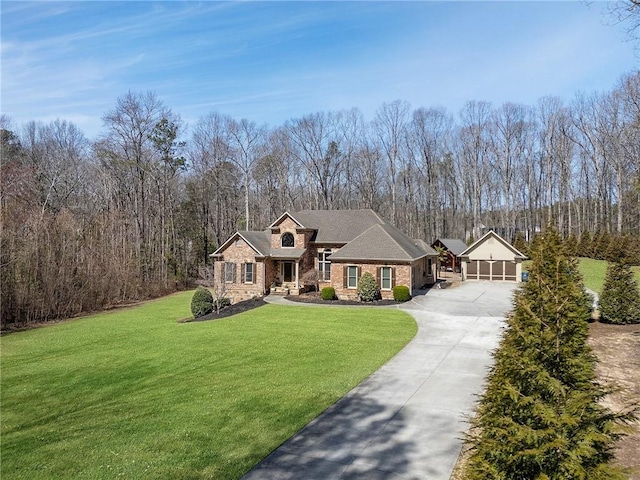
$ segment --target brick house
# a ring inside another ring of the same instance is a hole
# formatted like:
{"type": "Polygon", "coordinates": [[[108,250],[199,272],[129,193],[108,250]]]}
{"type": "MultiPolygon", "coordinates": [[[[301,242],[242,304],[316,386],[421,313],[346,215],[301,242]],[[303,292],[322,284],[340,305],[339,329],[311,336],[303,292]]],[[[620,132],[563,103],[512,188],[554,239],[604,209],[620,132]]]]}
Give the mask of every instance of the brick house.
{"type": "Polygon", "coordinates": [[[412,292],[435,282],[437,252],[423,241],[412,239],[387,222],[372,210],[307,210],[293,213],[285,212],[264,231],[237,231],[210,256],[214,259],[214,277],[224,284],[225,294],[235,302],[269,293],[287,293],[297,295],[307,287],[303,279],[307,273],[316,270],[320,288],[331,285],[340,299],[357,298],[357,283],[364,272],[370,272],[378,282],[383,298],[393,298],[392,289],[394,285],[407,285],[412,292]]]}

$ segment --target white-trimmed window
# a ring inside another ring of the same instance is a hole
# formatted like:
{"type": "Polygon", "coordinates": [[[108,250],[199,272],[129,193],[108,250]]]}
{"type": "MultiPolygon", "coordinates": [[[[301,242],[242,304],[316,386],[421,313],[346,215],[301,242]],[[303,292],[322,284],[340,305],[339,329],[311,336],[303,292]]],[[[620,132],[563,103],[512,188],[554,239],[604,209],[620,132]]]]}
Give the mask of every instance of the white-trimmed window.
{"type": "Polygon", "coordinates": [[[225,262],[224,265],[225,270],[224,271],[224,279],[225,283],[235,283],[235,271],[236,273],[235,263],[229,262],[225,262]]]}
{"type": "Polygon", "coordinates": [[[293,248],[295,245],[295,241],[294,236],[293,234],[289,232],[285,232],[281,237],[281,246],[285,248],[293,248]]]}
{"type": "Polygon", "coordinates": [[[392,267],[381,267],[380,272],[380,288],[383,290],[392,290],[393,275],[393,271],[392,267]]]}
{"type": "Polygon", "coordinates": [[[255,283],[254,277],[255,275],[255,264],[253,263],[246,263],[244,264],[243,265],[243,283],[251,284],[255,283]]]}
{"type": "Polygon", "coordinates": [[[347,288],[357,288],[358,280],[358,267],[356,266],[348,266],[347,268],[346,279],[347,288]]]}
{"type": "Polygon", "coordinates": [[[328,257],[332,254],[330,249],[326,249],[323,251],[318,253],[318,259],[319,281],[329,281],[331,278],[331,263],[328,257]]]}

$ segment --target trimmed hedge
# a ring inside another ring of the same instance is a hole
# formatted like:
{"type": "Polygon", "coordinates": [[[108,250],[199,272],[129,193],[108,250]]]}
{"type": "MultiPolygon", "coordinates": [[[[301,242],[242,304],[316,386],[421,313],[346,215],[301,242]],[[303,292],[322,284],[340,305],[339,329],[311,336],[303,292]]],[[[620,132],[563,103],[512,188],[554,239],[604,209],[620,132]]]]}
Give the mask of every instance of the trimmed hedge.
{"type": "Polygon", "coordinates": [[[207,289],[201,286],[199,286],[196,290],[192,298],[191,303],[191,312],[194,318],[198,318],[208,314],[212,312],[214,308],[214,301],[211,292],[207,289]]]}
{"type": "Polygon", "coordinates": [[[411,295],[410,292],[409,287],[402,285],[397,286],[393,287],[393,297],[395,301],[400,302],[405,302],[411,299],[411,295]]]}
{"type": "Polygon", "coordinates": [[[332,287],[323,287],[321,291],[321,298],[324,300],[335,300],[336,298],[335,289],[332,287]]]}

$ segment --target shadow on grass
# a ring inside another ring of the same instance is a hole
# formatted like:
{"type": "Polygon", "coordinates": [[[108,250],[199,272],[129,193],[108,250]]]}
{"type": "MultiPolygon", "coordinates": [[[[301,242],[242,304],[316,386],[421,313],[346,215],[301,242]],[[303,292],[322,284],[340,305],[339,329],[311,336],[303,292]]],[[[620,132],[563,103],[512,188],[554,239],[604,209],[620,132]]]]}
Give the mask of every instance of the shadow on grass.
{"type": "Polygon", "coordinates": [[[416,455],[416,444],[406,436],[407,422],[399,406],[383,405],[366,394],[353,392],[340,400],[279,447],[244,476],[242,480],[287,479],[323,480],[340,479],[387,479],[406,473],[409,468],[410,458],[416,455]]]}
{"type": "Polygon", "coordinates": [[[221,309],[219,313],[213,312],[204,316],[196,318],[191,317],[183,319],[179,319],[177,323],[185,323],[215,320],[229,317],[247,311],[254,309],[267,304],[262,298],[255,298],[230,305],[221,309]]]}

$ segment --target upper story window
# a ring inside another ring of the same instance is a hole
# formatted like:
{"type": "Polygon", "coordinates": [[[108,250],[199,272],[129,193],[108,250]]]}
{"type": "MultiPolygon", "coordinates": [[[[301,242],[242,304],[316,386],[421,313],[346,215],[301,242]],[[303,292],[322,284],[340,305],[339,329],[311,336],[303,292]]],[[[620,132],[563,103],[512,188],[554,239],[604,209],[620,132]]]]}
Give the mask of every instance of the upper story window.
{"type": "Polygon", "coordinates": [[[292,233],[288,232],[287,232],[282,235],[281,240],[281,246],[284,247],[294,247],[294,237],[292,233]]]}

